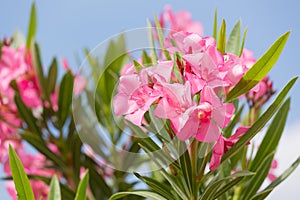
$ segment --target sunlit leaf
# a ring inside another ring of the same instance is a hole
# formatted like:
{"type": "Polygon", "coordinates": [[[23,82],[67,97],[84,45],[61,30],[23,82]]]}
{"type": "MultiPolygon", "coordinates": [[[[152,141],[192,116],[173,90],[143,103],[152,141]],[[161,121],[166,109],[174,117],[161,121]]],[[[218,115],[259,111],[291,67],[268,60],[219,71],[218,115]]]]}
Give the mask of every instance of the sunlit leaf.
{"type": "Polygon", "coordinates": [[[247,92],[251,89],[257,84],[265,77],[275,64],[277,61],[285,45],[290,34],[290,32],[287,32],[277,39],[273,44],[264,54],[246,73],[238,83],[229,93],[227,96],[226,101],[228,102],[237,97],[247,92]]]}
{"type": "Polygon", "coordinates": [[[37,23],[37,16],[36,12],[35,3],[33,2],[31,6],[31,8],[30,19],[28,28],[27,37],[26,45],[27,49],[30,49],[32,44],[33,44],[34,39],[36,31],[37,23]]]}
{"type": "Polygon", "coordinates": [[[152,200],[167,200],[167,199],[160,195],[156,193],[149,191],[133,191],[129,192],[120,192],[113,195],[108,199],[111,200],[115,200],[120,199],[129,195],[135,195],[151,199],[152,200]]]}
{"type": "Polygon", "coordinates": [[[252,171],[255,171],[259,165],[267,155],[276,150],[278,144],[283,132],[287,118],[288,112],[290,108],[290,98],[288,98],[278,111],[269,127],[263,140],[259,147],[254,159],[251,163],[250,167],[248,168],[252,171]]]}
{"type": "Polygon", "coordinates": [[[75,200],[86,200],[86,195],[88,187],[89,177],[89,171],[87,170],[84,175],[82,180],[80,182],[76,193],[75,200]]]}
{"type": "Polygon", "coordinates": [[[51,181],[50,186],[50,190],[48,196],[48,200],[61,200],[61,196],[60,185],[58,179],[56,175],[54,175],[51,181]]]}
{"type": "Polygon", "coordinates": [[[224,19],[223,18],[220,30],[218,37],[218,41],[217,46],[218,50],[223,54],[225,53],[226,45],[226,24],[224,19]]]}
{"type": "Polygon", "coordinates": [[[236,154],[254,137],[265,125],[271,118],[281,105],[285,98],[288,93],[296,81],[298,77],[296,77],[291,80],[288,83],[281,91],[278,95],[276,99],[274,101],[252,126],[239,140],[235,145],[226,152],[222,158],[222,162],[230,158],[236,154]]]}
{"type": "Polygon", "coordinates": [[[234,54],[237,55],[239,54],[240,46],[241,24],[241,20],[239,20],[235,25],[231,32],[226,45],[226,52],[229,52],[234,54]]]}
{"type": "Polygon", "coordinates": [[[62,128],[70,112],[70,108],[71,108],[73,94],[74,78],[73,73],[72,75],[71,71],[68,71],[64,76],[60,84],[58,102],[58,114],[59,124],[60,128],[62,128]]]}
{"type": "Polygon", "coordinates": [[[9,144],[9,160],[10,166],[12,173],[12,175],[19,200],[34,200],[34,195],[28,178],[26,174],[23,166],[18,156],[12,147],[9,144]]]}

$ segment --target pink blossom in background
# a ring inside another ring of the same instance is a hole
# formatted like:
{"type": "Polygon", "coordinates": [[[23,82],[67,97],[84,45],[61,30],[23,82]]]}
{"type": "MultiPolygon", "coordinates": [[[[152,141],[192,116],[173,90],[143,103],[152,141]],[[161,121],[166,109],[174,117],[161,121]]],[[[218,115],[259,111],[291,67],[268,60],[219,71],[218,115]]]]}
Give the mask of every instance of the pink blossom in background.
{"type": "Polygon", "coordinates": [[[2,52],[0,63],[0,78],[1,82],[0,83],[0,89],[6,91],[9,86],[10,82],[18,78],[26,72],[28,68],[27,63],[26,64],[24,55],[25,53],[25,47],[21,47],[17,49],[17,50],[12,47],[8,46],[3,46],[1,50],[2,52]]]}
{"type": "Polygon", "coordinates": [[[41,95],[39,87],[37,81],[36,76],[33,76],[32,79],[27,79],[24,74],[24,76],[20,78],[17,82],[18,88],[20,92],[21,97],[23,101],[28,107],[33,108],[41,107],[42,105],[42,101],[40,97],[41,95]]]}
{"type": "Polygon", "coordinates": [[[277,177],[275,174],[275,170],[276,170],[278,166],[278,162],[275,158],[272,162],[270,170],[268,174],[268,179],[273,182],[277,177]]]}
{"type": "Polygon", "coordinates": [[[160,22],[162,27],[171,29],[171,33],[182,31],[200,34],[201,35],[203,35],[203,28],[201,23],[200,22],[192,21],[191,13],[187,11],[183,11],[173,12],[172,13],[171,6],[167,5],[164,10],[160,17],[160,22]]]}
{"type": "MultiPolygon", "coordinates": [[[[54,169],[48,168],[46,167],[48,162],[46,158],[41,154],[40,153],[36,154],[35,155],[26,153],[24,148],[23,146],[19,146],[19,147],[15,149],[24,167],[26,174],[31,175],[37,175],[46,177],[50,178],[56,173],[54,169]]],[[[36,199],[47,199],[47,198],[49,191],[49,186],[45,183],[43,181],[35,180],[30,180],[30,183],[32,187],[35,198],[36,199]]],[[[7,192],[8,191],[12,199],[17,199],[17,196],[15,191],[14,182],[10,181],[6,183],[7,192]]],[[[7,160],[4,164],[4,172],[9,176],[11,176],[11,170],[9,164],[9,160],[7,160]]]]}
{"type": "Polygon", "coordinates": [[[217,169],[221,162],[222,156],[236,143],[239,139],[249,128],[250,127],[240,127],[236,130],[235,134],[228,138],[226,138],[221,135],[220,135],[218,140],[214,146],[212,156],[209,167],[212,171],[216,169],[217,169]]]}
{"type": "MultiPolygon", "coordinates": [[[[78,75],[80,74],[75,74],[71,71],[73,73],[74,77],[74,86],[73,91],[75,95],[77,95],[81,93],[84,89],[86,85],[86,78],[82,76],[78,75]]],[[[67,60],[66,59],[62,59],[63,66],[66,71],[70,70],[70,68],[67,60]]]]}

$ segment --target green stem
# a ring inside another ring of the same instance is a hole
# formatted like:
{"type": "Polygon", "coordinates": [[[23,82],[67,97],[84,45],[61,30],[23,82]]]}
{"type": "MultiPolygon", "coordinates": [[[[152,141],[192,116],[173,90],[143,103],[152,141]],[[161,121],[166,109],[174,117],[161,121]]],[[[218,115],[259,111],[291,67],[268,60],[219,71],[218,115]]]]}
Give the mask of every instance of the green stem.
{"type": "Polygon", "coordinates": [[[193,199],[198,199],[198,193],[197,172],[197,161],[198,145],[198,141],[194,139],[191,144],[191,149],[190,154],[191,162],[192,172],[193,182],[192,189],[193,197],[190,198],[193,199]]]}

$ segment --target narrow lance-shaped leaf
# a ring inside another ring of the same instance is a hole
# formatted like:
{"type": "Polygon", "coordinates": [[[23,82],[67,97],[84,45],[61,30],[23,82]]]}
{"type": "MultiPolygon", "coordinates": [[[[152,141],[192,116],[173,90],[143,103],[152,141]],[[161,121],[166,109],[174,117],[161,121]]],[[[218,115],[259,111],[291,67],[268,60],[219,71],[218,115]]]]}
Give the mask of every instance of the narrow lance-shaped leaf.
{"type": "Polygon", "coordinates": [[[70,110],[70,108],[72,101],[73,88],[74,82],[74,77],[71,72],[72,71],[68,71],[64,76],[61,82],[59,92],[58,106],[58,110],[59,126],[62,128],[66,120],[70,110]]]}
{"type": "Polygon", "coordinates": [[[187,148],[185,142],[180,142],[179,146],[180,150],[180,155],[181,155],[179,159],[180,163],[181,169],[182,172],[184,177],[185,183],[189,189],[190,193],[194,192],[193,191],[193,183],[192,168],[191,159],[187,150],[187,148]]]}
{"type": "Polygon", "coordinates": [[[164,39],[165,41],[163,34],[161,26],[159,21],[156,16],[154,16],[155,18],[155,23],[158,37],[161,48],[167,60],[171,60],[171,57],[169,53],[165,48],[164,43],[164,39]]]}
{"type": "Polygon", "coordinates": [[[86,200],[86,192],[88,188],[86,187],[88,187],[89,177],[89,171],[87,170],[84,175],[83,179],[80,181],[77,191],[75,198],[75,200],[86,200]]]}
{"type": "Polygon", "coordinates": [[[226,52],[229,52],[234,54],[237,55],[239,54],[240,46],[241,24],[241,20],[239,20],[235,25],[231,32],[226,45],[226,52]]]}
{"type": "Polygon", "coordinates": [[[41,135],[42,134],[40,129],[37,125],[36,123],[37,119],[34,117],[32,112],[24,103],[21,98],[19,94],[16,94],[15,97],[15,102],[18,109],[18,113],[20,116],[26,123],[29,129],[35,134],[41,135]]]}
{"type": "Polygon", "coordinates": [[[171,193],[172,189],[173,188],[168,187],[168,185],[159,182],[155,179],[148,177],[142,176],[136,173],[135,172],[135,176],[141,180],[145,183],[154,191],[159,194],[168,199],[174,199],[174,194],[171,193]]]}
{"type": "Polygon", "coordinates": [[[33,1],[31,8],[30,18],[29,23],[27,37],[26,45],[27,49],[30,49],[32,44],[33,44],[34,39],[36,31],[37,21],[37,16],[36,11],[35,4],[33,1]]]}
{"type": "Polygon", "coordinates": [[[251,89],[257,84],[265,77],[275,64],[277,61],[285,45],[290,34],[290,32],[287,32],[277,39],[274,43],[258,61],[251,67],[237,84],[229,93],[227,96],[226,101],[228,102],[237,97],[247,92],[251,89]]]}
{"type": "Polygon", "coordinates": [[[261,186],[265,180],[265,179],[267,176],[271,166],[274,156],[274,152],[266,156],[265,158],[258,168],[255,175],[252,177],[251,178],[249,184],[250,187],[246,187],[243,191],[244,197],[243,195],[243,199],[249,199],[253,196],[254,196],[261,186]]]}
{"type": "Polygon", "coordinates": [[[274,190],[272,189],[267,189],[269,190],[265,190],[256,194],[253,196],[252,197],[250,200],[263,200],[274,190]]]}
{"type": "Polygon", "coordinates": [[[58,179],[56,175],[54,175],[51,181],[50,186],[50,190],[48,196],[48,200],[61,200],[61,196],[60,185],[58,179]]]}
{"type": "Polygon", "coordinates": [[[48,93],[47,95],[49,96],[54,92],[56,84],[57,77],[58,71],[57,60],[58,59],[54,58],[51,64],[48,72],[47,85],[47,93],[48,93]]]}
{"type": "Polygon", "coordinates": [[[266,190],[271,189],[273,189],[286,179],[298,166],[300,163],[300,157],[298,157],[296,161],[286,170],[276,179],[266,188],[266,190]]]}
{"type": "Polygon", "coordinates": [[[224,19],[223,18],[220,30],[218,37],[218,41],[217,46],[218,50],[223,54],[225,53],[226,43],[226,24],[224,19]]]}
{"type": "Polygon", "coordinates": [[[44,76],[43,67],[41,59],[40,51],[39,46],[37,43],[34,43],[34,47],[32,51],[33,61],[33,66],[35,73],[36,73],[39,86],[41,87],[42,99],[50,100],[50,97],[47,95],[46,80],[44,76]]]}
{"type": "Polygon", "coordinates": [[[129,195],[135,195],[151,199],[152,200],[167,200],[167,199],[160,195],[156,193],[149,191],[133,191],[129,192],[120,192],[113,195],[108,199],[111,200],[115,200],[120,199],[129,195]]]}
{"type": "Polygon", "coordinates": [[[227,138],[231,136],[233,129],[239,121],[240,119],[240,117],[244,108],[244,104],[235,114],[233,118],[228,125],[224,131],[223,136],[227,138]]]}
{"type": "Polygon", "coordinates": [[[269,107],[260,117],[252,126],[239,140],[235,145],[226,152],[222,158],[222,162],[230,158],[234,155],[238,153],[257,133],[261,130],[270,119],[273,115],[278,109],[284,100],[286,96],[296,81],[298,77],[296,77],[291,80],[288,83],[282,90],[274,101],[269,107]]]}
{"type": "Polygon", "coordinates": [[[282,135],[287,118],[288,113],[290,106],[290,98],[288,98],[278,111],[267,131],[265,136],[259,148],[253,161],[252,161],[249,169],[252,171],[255,171],[259,165],[267,155],[276,150],[277,147],[280,139],[282,135]]]}
{"type": "Polygon", "coordinates": [[[142,53],[142,62],[144,66],[148,66],[152,65],[152,63],[151,56],[150,58],[145,50],[143,50],[142,53]]]}
{"type": "MultiPolygon", "coordinates": [[[[212,183],[208,186],[207,185],[206,189],[200,199],[201,200],[210,200],[215,198],[213,198],[217,193],[217,192],[221,185],[227,181],[229,179],[239,178],[242,177],[249,176],[253,175],[253,173],[248,171],[241,171],[232,175],[216,181],[212,183]]],[[[222,188],[219,190],[220,191],[222,188]]]]}
{"type": "Polygon", "coordinates": [[[65,164],[61,158],[62,157],[59,157],[48,148],[45,142],[42,138],[41,136],[31,133],[26,132],[22,134],[21,135],[22,139],[23,139],[26,141],[35,148],[46,157],[50,160],[51,160],[58,166],[62,168],[67,168],[66,164],[65,164]]]}
{"type": "MultiPolygon", "coordinates": [[[[162,168],[158,171],[160,171],[163,177],[167,180],[178,195],[183,199],[187,199],[187,197],[186,195],[178,185],[177,183],[171,175],[167,172],[166,172],[164,168],[162,168]]],[[[152,155],[150,150],[145,147],[141,145],[141,146],[145,151],[150,158],[154,161],[157,166],[162,166],[158,159],[156,158],[152,155]]]]}
{"type": "Polygon", "coordinates": [[[9,160],[10,166],[12,173],[12,175],[19,200],[34,200],[34,196],[30,183],[26,174],[23,166],[18,156],[10,144],[9,147],[9,160]]]}
{"type": "Polygon", "coordinates": [[[243,52],[246,38],[248,29],[247,27],[244,31],[242,42],[238,56],[241,57],[241,56],[243,52]]]}
{"type": "Polygon", "coordinates": [[[247,171],[240,171],[235,174],[236,177],[227,183],[222,187],[214,194],[213,199],[216,199],[224,194],[229,191],[232,187],[236,185],[242,180],[243,180],[244,177],[247,177],[255,175],[255,173],[247,171]]]}
{"type": "Polygon", "coordinates": [[[214,37],[216,41],[217,39],[218,23],[217,25],[218,21],[218,18],[217,9],[215,9],[214,15],[214,19],[213,34],[213,39],[214,37]]]}
{"type": "Polygon", "coordinates": [[[150,21],[148,20],[147,19],[148,31],[148,35],[151,51],[152,63],[155,64],[157,63],[157,56],[155,50],[156,49],[154,39],[153,33],[153,29],[150,21]]]}

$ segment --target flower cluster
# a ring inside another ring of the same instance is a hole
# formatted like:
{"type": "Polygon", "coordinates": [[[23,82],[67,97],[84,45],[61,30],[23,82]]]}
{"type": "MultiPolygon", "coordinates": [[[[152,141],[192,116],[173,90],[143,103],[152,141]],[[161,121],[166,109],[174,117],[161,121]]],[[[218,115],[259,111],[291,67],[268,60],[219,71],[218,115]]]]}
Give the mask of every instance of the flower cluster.
{"type": "MultiPolygon", "coordinates": [[[[41,153],[33,154],[27,153],[22,139],[18,133],[22,127],[23,123],[21,119],[18,115],[18,110],[14,100],[17,90],[22,100],[27,107],[33,110],[33,114],[39,117],[44,107],[49,107],[51,104],[54,111],[58,109],[57,100],[58,92],[57,88],[50,96],[51,102],[43,101],[41,98],[42,94],[33,65],[30,51],[26,51],[26,47],[22,46],[16,49],[5,44],[1,49],[2,53],[0,63],[0,134],[0,161],[4,166],[4,171],[7,175],[11,175],[11,171],[9,167],[8,150],[9,144],[13,146],[17,153],[20,157],[25,166],[25,169],[28,174],[41,175],[39,176],[51,177],[56,171],[47,168],[47,159],[41,153]]],[[[36,198],[46,198],[48,193],[48,187],[44,182],[31,180],[31,182],[34,188],[36,198]]],[[[79,76],[75,76],[75,82],[74,93],[77,94],[81,92],[85,84],[85,79],[79,76]]],[[[9,192],[14,199],[17,199],[13,182],[7,182],[7,188],[9,192]]],[[[63,61],[65,67],[69,70],[67,62],[63,61]]],[[[57,148],[54,146],[49,144],[49,148],[57,148]]]]}
{"type": "MultiPolygon", "coordinates": [[[[165,41],[165,48],[171,55],[173,59],[169,60],[164,59],[158,60],[156,65],[146,67],[136,62],[131,65],[127,65],[122,74],[114,101],[114,108],[115,114],[119,116],[124,115],[126,119],[139,126],[147,124],[144,118],[145,113],[149,110],[151,106],[155,106],[154,113],[155,117],[169,120],[173,131],[180,140],[186,140],[192,137],[201,142],[216,142],[213,152],[213,156],[210,165],[211,170],[216,169],[220,163],[222,156],[231,146],[238,141],[239,137],[248,130],[248,127],[241,127],[229,138],[222,137],[222,130],[227,126],[235,111],[233,103],[226,103],[224,98],[231,88],[233,88],[247,71],[256,61],[249,50],[244,49],[240,57],[231,53],[222,53],[218,50],[215,39],[211,37],[203,37],[198,34],[175,30],[165,41]]],[[[257,98],[264,96],[268,90],[264,86],[266,82],[263,82],[249,92],[257,98]]]]}

